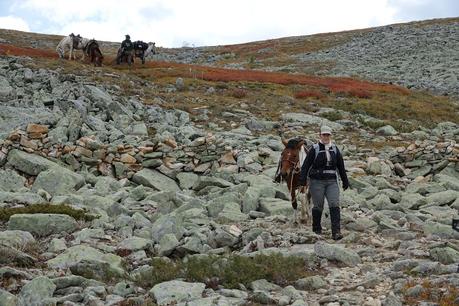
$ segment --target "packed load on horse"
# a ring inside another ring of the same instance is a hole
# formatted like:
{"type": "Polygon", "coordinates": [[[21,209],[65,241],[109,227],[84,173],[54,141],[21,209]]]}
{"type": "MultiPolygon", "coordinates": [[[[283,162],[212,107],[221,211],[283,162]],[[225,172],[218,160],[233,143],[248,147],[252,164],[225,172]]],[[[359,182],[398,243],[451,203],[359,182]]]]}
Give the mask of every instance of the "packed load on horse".
{"type": "Polygon", "coordinates": [[[154,42],[146,43],[142,41],[139,40],[134,42],[134,55],[142,60],[142,64],[146,63],[145,62],[146,57],[147,57],[151,54],[155,54],[155,44],[154,42]]]}
{"type": "Polygon", "coordinates": [[[83,61],[85,59],[85,55],[87,55],[88,54],[87,49],[88,45],[91,40],[88,38],[81,37],[80,43],[79,44],[76,49],[82,50],[82,56],[81,60],[83,61]]]}
{"type": "Polygon", "coordinates": [[[142,41],[135,41],[134,44],[134,53],[135,57],[141,58],[143,65],[145,62],[145,58],[144,56],[145,52],[148,48],[148,44],[142,41]]]}
{"type": "Polygon", "coordinates": [[[96,40],[94,39],[88,41],[84,48],[84,52],[89,58],[90,62],[94,64],[94,66],[102,66],[103,56],[101,52],[98,44],[96,40]]]}

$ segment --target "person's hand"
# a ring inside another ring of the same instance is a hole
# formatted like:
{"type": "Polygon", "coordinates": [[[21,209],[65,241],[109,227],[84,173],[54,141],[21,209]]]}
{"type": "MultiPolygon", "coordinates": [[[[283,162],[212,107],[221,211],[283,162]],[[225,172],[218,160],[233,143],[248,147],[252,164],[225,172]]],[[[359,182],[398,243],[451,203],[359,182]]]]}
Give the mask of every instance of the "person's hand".
{"type": "Polygon", "coordinates": [[[350,186],[349,187],[349,182],[343,182],[343,189],[344,191],[348,189],[350,186]]]}

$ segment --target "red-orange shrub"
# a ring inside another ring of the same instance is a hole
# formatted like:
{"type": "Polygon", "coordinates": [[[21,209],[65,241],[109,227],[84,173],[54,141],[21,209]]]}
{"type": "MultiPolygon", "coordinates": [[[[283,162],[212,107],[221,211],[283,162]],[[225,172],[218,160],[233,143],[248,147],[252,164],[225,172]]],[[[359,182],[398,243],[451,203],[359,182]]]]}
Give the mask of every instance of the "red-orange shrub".
{"type": "Polygon", "coordinates": [[[324,97],[324,94],[318,91],[310,90],[304,90],[295,93],[294,97],[298,99],[303,99],[311,97],[315,98],[320,99],[324,97]]]}

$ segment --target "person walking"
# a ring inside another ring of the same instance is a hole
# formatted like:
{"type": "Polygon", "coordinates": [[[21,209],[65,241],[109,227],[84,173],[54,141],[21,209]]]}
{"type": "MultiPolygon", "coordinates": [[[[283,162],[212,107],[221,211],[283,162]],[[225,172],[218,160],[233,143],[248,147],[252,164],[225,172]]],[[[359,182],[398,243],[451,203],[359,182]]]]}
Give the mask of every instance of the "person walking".
{"type": "Polygon", "coordinates": [[[130,35],[126,34],[128,35],[125,35],[125,40],[123,40],[119,49],[118,50],[116,59],[116,63],[119,64],[121,63],[121,58],[124,54],[125,53],[132,52],[132,51],[134,48],[134,46],[130,39],[130,35]]]}
{"type": "Polygon", "coordinates": [[[341,179],[343,190],[349,189],[349,183],[341,153],[337,147],[332,141],[332,129],[327,126],[321,126],[319,136],[320,140],[311,147],[301,169],[299,182],[302,187],[303,191],[309,178],[309,191],[311,195],[313,203],[312,214],[313,221],[312,226],[313,231],[317,234],[322,234],[321,220],[325,197],[327,200],[330,213],[332,236],[332,240],[339,240],[343,238],[340,228],[340,223],[341,219],[340,215],[339,196],[338,174],[341,179]]]}

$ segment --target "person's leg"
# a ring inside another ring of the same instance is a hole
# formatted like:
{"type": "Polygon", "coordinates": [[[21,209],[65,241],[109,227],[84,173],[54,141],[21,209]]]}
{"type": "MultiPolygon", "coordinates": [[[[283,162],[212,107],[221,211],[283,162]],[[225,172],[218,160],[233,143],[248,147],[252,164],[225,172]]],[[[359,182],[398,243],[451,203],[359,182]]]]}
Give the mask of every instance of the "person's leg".
{"type": "Polygon", "coordinates": [[[329,206],[331,226],[332,232],[332,238],[335,240],[339,240],[343,238],[340,229],[340,220],[339,193],[339,188],[338,184],[336,180],[332,181],[328,181],[325,190],[325,196],[327,200],[329,206]]]}
{"type": "Polygon", "coordinates": [[[312,216],[313,220],[312,225],[313,232],[317,234],[321,234],[322,229],[321,224],[321,218],[323,209],[324,201],[324,197],[325,185],[321,180],[310,179],[309,193],[310,192],[313,204],[312,212],[312,216]]]}
{"type": "Polygon", "coordinates": [[[116,63],[119,64],[121,63],[121,59],[123,51],[122,53],[122,49],[118,49],[116,60],[116,63]]]}

